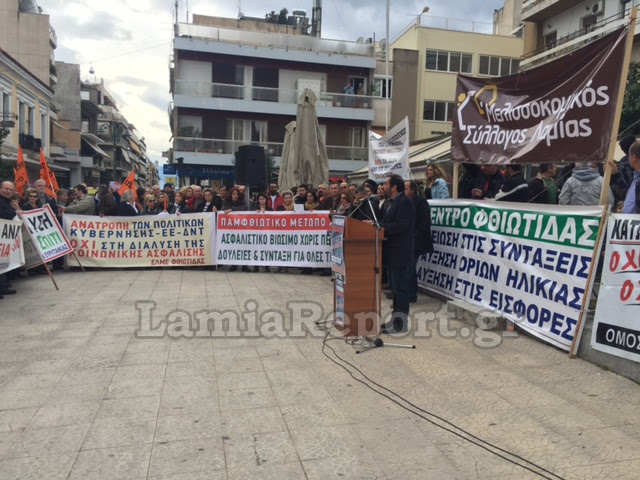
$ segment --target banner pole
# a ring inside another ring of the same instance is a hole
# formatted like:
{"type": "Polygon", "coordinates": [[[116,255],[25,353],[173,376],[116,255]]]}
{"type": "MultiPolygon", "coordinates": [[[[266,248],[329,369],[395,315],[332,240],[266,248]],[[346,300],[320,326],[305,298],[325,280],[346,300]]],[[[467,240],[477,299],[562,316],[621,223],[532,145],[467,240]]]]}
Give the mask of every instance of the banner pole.
{"type": "Polygon", "coordinates": [[[453,192],[452,190],[453,195],[453,199],[458,199],[459,189],[458,181],[459,177],[459,166],[460,166],[459,162],[454,162],[453,165],[453,176],[452,181],[453,185],[453,192]]]}
{"type": "Polygon", "coordinates": [[[82,272],[85,272],[85,270],[80,261],[78,257],[75,252],[75,250],[71,250],[73,251],[71,252],[79,266],[80,266],[82,272]]]}
{"type": "Polygon", "coordinates": [[[46,271],[54,285],[57,291],[59,291],[59,288],[57,284],[51,271],[46,262],[43,262],[43,265],[46,271]]]}
{"type": "Polygon", "coordinates": [[[637,11],[638,7],[634,6],[631,10],[630,15],[630,23],[629,30],[627,34],[625,52],[620,79],[619,92],[616,105],[607,159],[605,166],[603,186],[600,198],[600,204],[605,205],[607,201],[611,176],[612,163],[614,159],[615,150],[620,122],[621,112],[624,100],[624,96],[628,74],[635,31],[635,26],[637,18],[637,11]]]}
{"type": "MultiPolygon", "coordinates": [[[[607,203],[608,195],[610,188],[611,170],[620,122],[620,117],[623,104],[635,29],[635,25],[637,17],[637,7],[633,7],[631,11],[629,20],[630,24],[626,39],[625,52],[620,79],[620,83],[614,116],[611,134],[600,199],[600,205],[604,208],[607,203]]],[[[585,293],[582,303],[573,341],[569,353],[569,358],[575,358],[579,345],[582,334],[582,330],[589,300],[591,296],[600,253],[600,248],[603,232],[607,226],[608,211],[604,210],[601,220],[599,232],[593,254],[587,281],[587,287],[589,291],[585,293]]]]}
{"type": "Polygon", "coordinates": [[[583,298],[574,336],[569,352],[569,358],[574,359],[576,356],[582,334],[582,329],[586,313],[593,290],[594,281],[595,274],[597,269],[599,253],[601,249],[602,238],[606,229],[608,217],[607,211],[603,206],[603,211],[595,244],[590,267],[587,279],[585,292],[583,298]]]}

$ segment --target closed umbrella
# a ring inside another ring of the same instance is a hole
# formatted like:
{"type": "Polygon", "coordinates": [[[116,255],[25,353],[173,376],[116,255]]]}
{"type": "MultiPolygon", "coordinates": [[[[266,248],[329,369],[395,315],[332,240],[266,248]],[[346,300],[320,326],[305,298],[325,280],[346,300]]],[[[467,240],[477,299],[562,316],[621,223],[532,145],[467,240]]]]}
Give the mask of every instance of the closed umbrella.
{"type": "Polygon", "coordinates": [[[316,110],[317,97],[312,89],[305,89],[299,98],[297,110],[295,130],[295,156],[289,157],[296,160],[293,164],[293,177],[296,181],[295,185],[302,183],[310,184],[316,186],[327,181],[329,174],[329,164],[325,144],[322,138],[316,110]]]}
{"type": "Polygon", "coordinates": [[[292,121],[285,126],[285,132],[283,148],[279,172],[278,183],[283,190],[287,190],[300,184],[294,176],[293,167],[296,161],[297,152],[295,132],[296,130],[296,121],[292,121]]]}

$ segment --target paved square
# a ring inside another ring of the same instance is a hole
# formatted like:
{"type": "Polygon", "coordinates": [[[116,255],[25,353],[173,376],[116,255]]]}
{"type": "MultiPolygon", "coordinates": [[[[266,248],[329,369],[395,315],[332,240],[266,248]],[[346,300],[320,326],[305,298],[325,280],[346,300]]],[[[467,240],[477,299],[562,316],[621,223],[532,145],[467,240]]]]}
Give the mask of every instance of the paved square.
{"type": "MultiPolygon", "coordinates": [[[[429,327],[431,338],[383,339],[397,343],[415,343],[417,350],[382,348],[356,356],[355,348],[340,339],[327,339],[325,353],[340,363],[335,354],[359,368],[377,387],[347,365],[355,378],[323,355],[323,331],[297,338],[281,337],[280,311],[287,329],[302,332],[300,319],[291,320],[292,302],[314,302],[325,316],[332,311],[332,284],[328,278],[284,273],[248,273],[191,269],[58,272],[59,293],[45,275],[13,282],[19,293],[0,301],[0,479],[70,479],[501,479],[637,479],[640,471],[640,386],[522,335],[512,338],[476,332],[454,319],[439,329],[434,321],[413,326],[423,334],[429,327]],[[528,465],[545,476],[536,475],[465,440],[471,434],[495,446],[488,448],[516,461],[515,454],[549,471],[528,465]],[[256,327],[242,338],[223,338],[235,314],[243,314],[240,326],[256,327]],[[170,335],[161,335],[158,325],[165,319],[170,335]],[[497,341],[493,349],[475,346],[497,341]],[[135,335],[140,328],[148,339],[135,335]]],[[[441,302],[422,294],[411,312],[428,312],[430,320],[443,308],[441,302]]]]}

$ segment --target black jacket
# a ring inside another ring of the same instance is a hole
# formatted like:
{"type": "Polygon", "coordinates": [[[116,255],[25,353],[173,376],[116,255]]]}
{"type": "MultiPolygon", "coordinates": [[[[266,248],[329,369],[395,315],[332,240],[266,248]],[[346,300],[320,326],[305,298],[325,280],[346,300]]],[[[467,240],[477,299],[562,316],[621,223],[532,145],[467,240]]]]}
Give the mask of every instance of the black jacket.
{"type": "Polygon", "coordinates": [[[126,203],[120,203],[117,208],[118,208],[118,212],[117,215],[120,216],[137,216],[138,212],[130,204],[125,202],[126,203]]]}
{"type": "Polygon", "coordinates": [[[16,211],[11,205],[10,200],[0,194],[0,219],[11,220],[16,216],[16,211]]]}
{"type": "Polygon", "coordinates": [[[529,187],[522,173],[519,172],[507,178],[506,178],[501,190],[498,193],[495,198],[496,201],[519,202],[527,203],[529,200],[529,187]]]}
{"type": "Polygon", "coordinates": [[[380,224],[382,220],[380,212],[377,205],[377,201],[374,202],[372,198],[370,203],[366,198],[359,204],[352,207],[346,216],[362,221],[366,220],[370,220],[375,223],[380,224]]]}
{"type": "Polygon", "coordinates": [[[434,251],[431,229],[431,218],[429,205],[426,199],[419,195],[414,195],[411,199],[413,202],[416,214],[415,215],[414,244],[414,256],[420,256],[434,251]]]}
{"type": "Polygon", "coordinates": [[[413,202],[403,193],[399,193],[394,200],[388,199],[389,205],[385,215],[383,224],[386,241],[383,244],[383,256],[385,265],[393,267],[405,266],[413,260],[414,248],[414,240],[415,208],[413,202]]]}

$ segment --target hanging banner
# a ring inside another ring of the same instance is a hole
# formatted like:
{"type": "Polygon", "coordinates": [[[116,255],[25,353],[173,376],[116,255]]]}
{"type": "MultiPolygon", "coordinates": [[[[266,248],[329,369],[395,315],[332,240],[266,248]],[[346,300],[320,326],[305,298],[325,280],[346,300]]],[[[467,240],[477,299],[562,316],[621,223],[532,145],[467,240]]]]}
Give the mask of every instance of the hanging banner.
{"type": "MultiPolygon", "coordinates": [[[[73,252],[71,246],[50,206],[47,203],[44,207],[28,211],[22,211],[20,215],[24,222],[24,227],[27,231],[27,234],[33,242],[33,247],[40,258],[40,263],[44,262],[48,262],[73,252]]],[[[25,245],[27,237],[25,234],[25,245]]],[[[28,268],[31,268],[27,261],[28,268]]]]}
{"type": "Polygon", "coordinates": [[[329,232],[331,223],[327,212],[307,212],[303,213],[285,212],[233,212],[217,214],[216,260],[218,265],[278,266],[287,267],[331,267],[331,249],[329,232]]]}
{"type": "Polygon", "coordinates": [[[8,220],[0,219],[0,275],[19,267],[25,264],[24,253],[22,246],[22,233],[21,231],[22,221],[18,220],[8,220]]]}
{"type": "MultiPolygon", "coordinates": [[[[215,214],[211,213],[193,214],[126,217],[101,217],[81,215],[63,215],[64,230],[71,244],[84,267],[109,267],[114,268],[131,267],[212,265],[213,257],[213,240],[215,236],[215,214]]],[[[75,258],[69,257],[67,261],[70,266],[79,266],[75,258]]]]}
{"type": "Polygon", "coordinates": [[[483,201],[469,201],[431,200],[432,230],[435,252],[428,257],[424,256],[418,262],[417,270],[419,285],[449,298],[457,298],[493,311],[497,311],[529,333],[557,347],[568,351],[572,343],[584,296],[590,292],[587,285],[593,252],[603,211],[602,207],[567,207],[520,204],[505,204],[483,201]]]}
{"type": "Polygon", "coordinates": [[[369,178],[379,182],[384,182],[387,176],[391,174],[397,174],[406,180],[410,180],[409,149],[409,127],[408,118],[406,117],[402,121],[390,130],[382,137],[370,131],[369,134],[369,178]]]}
{"type": "Polygon", "coordinates": [[[592,348],[613,355],[640,362],[640,215],[624,215],[616,214],[609,217],[606,241],[606,250],[602,278],[595,315],[591,341],[592,348]]]}
{"type": "Polygon", "coordinates": [[[481,78],[458,75],[456,96],[458,103],[453,125],[451,156],[454,161],[483,164],[538,163],[542,159],[547,163],[602,162],[607,158],[625,52],[625,40],[629,30],[628,25],[572,53],[533,69],[510,76],[494,78],[481,78]]]}

